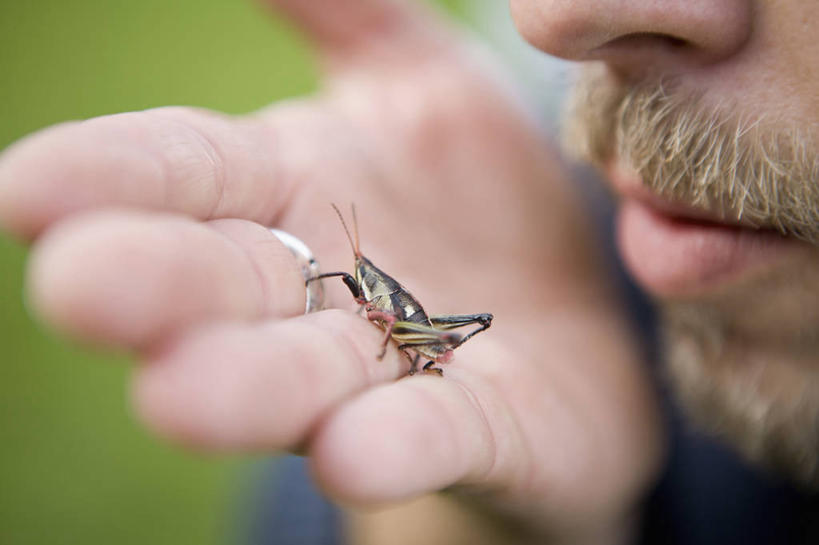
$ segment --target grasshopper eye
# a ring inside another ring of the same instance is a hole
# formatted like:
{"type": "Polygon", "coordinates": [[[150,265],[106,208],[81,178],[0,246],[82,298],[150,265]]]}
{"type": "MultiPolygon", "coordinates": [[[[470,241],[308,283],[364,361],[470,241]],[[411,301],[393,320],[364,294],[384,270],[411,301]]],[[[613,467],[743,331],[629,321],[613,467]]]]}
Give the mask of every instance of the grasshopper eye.
{"type": "Polygon", "coordinates": [[[360,290],[358,285],[353,277],[349,275],[343,276],[343,281],[355,298],[360,297],[360,290]]]}

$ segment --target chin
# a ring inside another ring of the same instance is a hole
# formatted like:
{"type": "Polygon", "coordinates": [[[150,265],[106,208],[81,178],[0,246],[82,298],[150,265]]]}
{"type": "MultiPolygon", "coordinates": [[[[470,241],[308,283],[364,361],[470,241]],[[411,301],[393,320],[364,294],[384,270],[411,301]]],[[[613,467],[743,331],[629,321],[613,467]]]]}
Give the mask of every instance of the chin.
{"type": "Polygon", "coordinates": [[[819,291],[806,289],[812,284],[819,284],[819,278],[800,283],[795,274],[776,274],[748,286],[694,301],[661,302],[666,369],[676,395],[695,424],[738,449],[747,459],[805,488],[819,491],[819,320],[815,309],[819,309],[819,291]]]}

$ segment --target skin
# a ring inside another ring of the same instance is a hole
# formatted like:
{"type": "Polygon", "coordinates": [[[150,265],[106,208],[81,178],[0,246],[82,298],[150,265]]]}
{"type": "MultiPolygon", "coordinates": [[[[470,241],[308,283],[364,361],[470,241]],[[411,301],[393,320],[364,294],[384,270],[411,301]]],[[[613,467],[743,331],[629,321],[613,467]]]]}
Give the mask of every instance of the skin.
{"type": "MultiPolygon", "coordinates": [[[[537,131],[497,77],[497,72],[460,37],[414,5],[378,0],[279,0],[271,3],[292,17],[317,46],[327,66],[325,88],[319,95],[269,108],[242,119],[178,108],[112,116],[49,128],[14,145],[0,156],[0,225],[32,243],[28,293],[34,312],[56,329],[83,340],[130,349],[138,356],[133,382],[134,405],[140,418],[157,434],[197,448],[225,451],[295,451],[308,455],[317,481],[331,497],[345,504],[372,507],[420,497],[391,511],[355,516],[351,530],[358,543],[371,543],[390,515],[408,527],[394,533],[410,542],[475,538],[470,543],[614,543],[627,540],[639,500],[659,468],[664,444],[638,349],[600,258],[588,221],[550,141],[537,131]],[[350,311],[350,294],[338,283],[327,284],[335,310],[303,316],[304,283],[288,252],[263,226],[277,226],[305,240],[326,270],[349,270],[353,258],[328,203],[357,202],[363,252],[406,285],[432,313],[493,312],[493,328],[460,348],[442,379],[426,376],[403,379],[407,362],[392,346],[382,362],[375,359],[382,332],[350,311]],[[446,487],[446,495],[424,496],[446,487]]],[[[546,52],[578,60],[597,59],[638,80],[646,69],[685,70],[697,85],[729,94],[739,80],[761,106],[772,102],[781,85],[807,120],[819,110],[809,103],[819,78],[804,52],[813,18],[794,0],[753,8],[747,2],[666,2],[513,0],[512,11],[524,37],[546,52]],[[670,48],[666,35],[691,46],[670,48]],[[792,76],[772,78],[774,65],[792,76]]]]}

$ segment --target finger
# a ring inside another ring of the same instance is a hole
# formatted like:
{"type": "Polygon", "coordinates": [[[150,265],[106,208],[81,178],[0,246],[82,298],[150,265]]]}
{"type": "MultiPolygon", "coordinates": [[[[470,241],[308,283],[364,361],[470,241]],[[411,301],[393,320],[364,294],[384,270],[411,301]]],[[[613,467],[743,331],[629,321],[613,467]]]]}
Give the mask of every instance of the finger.
{"type": "MultiPolygon", "coordinates": [[[[320,429],[310,451],[314,473],[321,486],[331,497],[356,504],[368,505],[403,500],[425,493],[442,489],[466,480],[478,481],[491,471],[497,453],[498,445],[483,408],[469,389],[455,379],[425,376],[376,388],[343,406],[320,429]]],[[[515,434],[500,437],[504,442],[515,442],[515,434]]]]}
{"type": "MultiPolygon", "coordinates": [[[[521,352],[507,344],[514,325],[497,324],[507,342],[482,337],[481,343],[460,347],[456,363],[444,367],[444,380],[432,376],[377,387],[341,406],[316,431],[310,451],[313,472],[323,489],[332,497],[343,502],[363,506],[401,501],[454,486],[492,491],[495,498],[504,503],[514,498],[547,498],[549,510],[560,509],[560,503],[572,503],[580,470],[596,453],[585,442],[584,412],[576,409],[562,375],[521,359],[521,352]]],[[[539,509],[530,505],[516,505],[516,510],[539,509]]]]}
{"type": "Polygon", "coordinates": [[[301,176],[305,151],[320,148],[323,134],[317,113],[304,103],[279,107],[263,121],[231,118],[206,111],[183,108],[167,108],[107,116],[86,121],[63,124],[32,135],[6,150],[0,158],[0,226],[26,238],[32,238],[50,224],[74,212],[100,206],[133,206],[179,212],[201,219],[240,217],[270,226],[294,191],[294,181],[301,176]]]}
{"type": "Polygon", "coordinates": [[[162,213],[109,211],[87,213],[55,225],[34,249],[29,270],[29,293],[33,308],[57,329],[79,338],[106,344],[145,348],[178,331],[200,322],[219,319],[249,320],[263,317],[296,315],[304,312],[305,296],[304,280],[292,255],[266,228],[244,220],[218,220],[204,224],[183,217],[162,213]]]}
{"type": "Polygon", "coordinates": [[[382,333],[377,327],[353,313],[337,310],[329,310],[288,320],[252,325],[230,324],[205,327],[178,338],[136,371],[133,393],[137,410],[149,427],[166,437],[189,444],[210,448],[252,451],[299,448],[332,407],[372,384],[394,379],[406,372],[406,364],[396,350],[390,350],[381,362],[376,359],[382,333]]]}
{"type": "Polygon", "coordinates": [[[445,36],[436,20],[420,2],[401,0],[264,0],[268,4],[281,10],[298,25],[319,48],[324,57],[332,61],[347,62],[365,57],[374,58],[395,58],[396,54],[407,60],[429,53],[430,47],[439,47],[445,36]]]}

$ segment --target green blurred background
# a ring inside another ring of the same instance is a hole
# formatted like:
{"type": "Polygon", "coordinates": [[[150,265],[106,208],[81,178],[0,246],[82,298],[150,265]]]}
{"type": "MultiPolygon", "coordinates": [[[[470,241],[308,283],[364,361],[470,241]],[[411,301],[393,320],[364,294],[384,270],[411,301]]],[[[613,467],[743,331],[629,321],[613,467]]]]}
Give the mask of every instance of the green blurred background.
{"type": "MultiPolygon", "coordinates": [[[[23,295],[24,246],[0,234],[0,530],[0,545],[73,543],[164,544],[241,543],[243,525],[241,503],[251,483],[257,460],[208,456],[184,451],[158,441],[142,430],[132,418],[127,400],[128,357],[94,353],[52,336],[26,314],[23,295]]],[[[283,21],[272,18],[249,0],[189,0],[125,2],[110,0],[37,0],[32,2],[10,1],[0,2],[0,148],[39,128],[62,121],[171,104],[196,105],[235,113],[251,111],[275,100],[312,91],[317,84],[315,62],[305,41],[283,21]]],[[[438,2],[451,12],[460,12],[458,0],[438,2]]]]}

